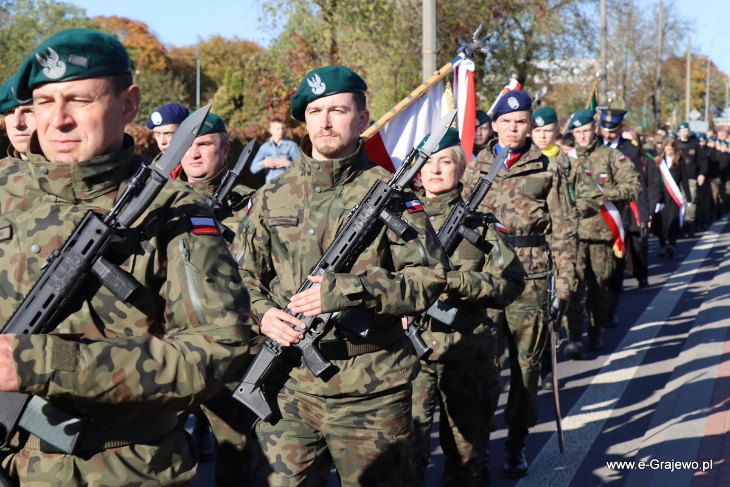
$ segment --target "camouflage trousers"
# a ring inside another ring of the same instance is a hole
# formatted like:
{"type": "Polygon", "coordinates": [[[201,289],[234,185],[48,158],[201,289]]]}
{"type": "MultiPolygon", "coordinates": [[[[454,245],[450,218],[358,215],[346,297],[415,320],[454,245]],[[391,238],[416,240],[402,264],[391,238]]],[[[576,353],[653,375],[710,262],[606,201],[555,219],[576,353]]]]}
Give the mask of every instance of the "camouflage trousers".
{"type": "Polygon", "coordinates": [[[481,487],[483,483],[480,462],[477,449],[481,441],[488,437],[490,424],[495,412],[501,388],[501,379],[496,367],[496,357],[484,357],[474,360],[451,362],[421,361],[421,371],[413,383],[413,415],[416,444],[416,486],[425,486],[425,472],[430,460],[430,440],[434,414],[437,402],[440,406],[439,437],[445,460],[444,473],[440,486],[481,487]]]}
{"type": "MultiPolygon", "coordinates": [[[[144,445],[138,444],[89,453],[82,452],[76,455],[44,453],[38,450],[22,449],[12,451],[2,459],[1,465],[17,483],[37,487],[75,486],[92,487],[114,487],[131,486],[146,487],[183,486],[191,484],[197,476],[197,464],[192,453],[194,449],[192,438],[181,428],[177,428],[171,432],[149,441],[144,445]]],[[[4,452],[0,452],[1,459],[4,452]]]]}
{"type": "MultiPolygon", "coordinates": [[[[502,347],[506,336],[510,357],[510,384],[507,403],[504,413],[505,422],[511,428],[527,429],[538,424],[538,409],[537,398],[540,367],[540,359],[547,341],[547,329],[544,315],[547,309],[547,279],[527,279],[525,289],[517,299],[503,310],[488,309],[488,314],[495,324],[497,332],[498,345],[502,347]]],[[[503,363],[503,350],[499,361],[503,363]]]]}
{"type": "Polygon", "coordinates": [[[582,341],[583,325],[587,311],[590,318],[588,332],[589,336],[596,336],[601,334],[602,328],[609,315],[609,296],[608,285],[616,265],[616,261],[611,242],[579,240],[578,255],[576,270],[578,281],[576,292],[572,295],[566,315],[569,341],[582,341]],[[587,297],[584,301],[584,293],[587,288],[587,297]]]}
{"type": "Polygon", "coordinates": [[[257,462],[258,485],[262,487],[327,486],[332,460],[337,471],[342,487],[411,487],[414,481],[414,454],[415,448],[411,411],[412,387],[410,383],[386,391],[366,396],[343,396],[329,397],[315,396],[285,388],[278,394],[277,401],[281,416],[270,423],[258,421],[254,429],[264,461],[257,462]]]}
{"type": "Polygon", "coordinates": [[[714,179],[710,181],[710,186],[711,190],[714,209],[713,218],[721,218],[724,213],[724,203],[719,179],[714,179]]]}
{"type": "Polygon", "coordinates": [[[215,478],[217,487],[240,487],[251,483],[251,449],[247,439],[252,429],[256,415],[245,406],[231,396],[240,381],[236,380],[228,383],[214,396],[201,406],[209,422],[217,443],[215,466],[215,478]]]}

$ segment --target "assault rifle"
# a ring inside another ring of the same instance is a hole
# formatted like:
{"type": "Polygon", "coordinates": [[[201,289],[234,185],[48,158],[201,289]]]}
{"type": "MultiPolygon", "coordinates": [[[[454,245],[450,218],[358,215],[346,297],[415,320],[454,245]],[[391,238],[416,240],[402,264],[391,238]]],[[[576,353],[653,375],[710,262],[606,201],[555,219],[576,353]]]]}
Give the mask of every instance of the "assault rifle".
{"type": "MultiPolygon", "coordinates": [[[[127,302],[141,285],[132,275],[124,271],[104,256],[110,245],[124,241],[123,231],[131,227],[150,206],[167,181],[169,173],[181,160],[196,137],[210,108],[209,104],[189,116],[176,131],[169,148],[155,165],[141,164],[109,212],[103,216],[90,209],[60,249],[53,252],[43,266],[45,270],[4,326],[1,333],[28,334],[42,334],[51,332],[66,316],[66,306],[73,301],[93,276],[122,302],[127,302]]],[[[43,445],[49,445],[56,451],[72,454],[85,420],[74,417],[40,396],[15,393],[0,392],[0,448],[6,448],[19,427],[39,437],[43,445]]],[[[0,469],[0,486],[11,485],[4,470],[0,469]]]]}
{"type": "MultiPolygon", "coordinates": [[[[440,120],[428,141],[422,149],[413,149],[399,169],[388,182],[378,181],[371,188],[361,204],[352,209],[343,228],[339,231],[332,243],[308,275],[321,276],[327,271],[340,272],[351,264],[363,250],[370,236],[381,229],[383,224],[400,237],[413,230],[409,224],[390,211],[393,204],[400,199],[402,192],[420,171],[430,156],[434,152],[453,121],[456,111],[452,111],[440,120]]],[[[267,337],[245,373],[241,382],[234,393],[234,397],[248,407],[265,422],[271,418],[272,410],[265,394],[266,379],[276,368],[285,352],[294,348],[300,351],[307,366],[317,378],[333,365],[321,355],[315,341],[322,335],[316,330],[327,324],[332,314],[326,313],[316,317],[307,317],[302,313],[295,314],[288,308],[283,310],[304,322],[304,329],[294,328],[304,335],[304,339],[288,348],[267,337]]],[[[315,285],[307,279],[296,293],[300,293],[315,285]]]]}
{"type": "MultiPolygon", "coordinates": [[[[488,175],[480,177],[466,200],[455,205],[451,210],[446,220],[437,233],[440,242],[450,258],[463,238],[477,248],[481,248],[481,235],[464,225],[465,220],[476,211],[490,189],[496,176],[509,154],[509,150],[503,149],[493,162],[488,175]]],[[[448,325],[452,323],[456,313],[456,309],[438,299],[418,320],[412,317],[408,317],[408,327],[406,334],[411,341],[419,358],[424,358],[430,351],[418,332],[422,326],[420,322],[425,320],[428,315],[448,325]]]]}
{"type": "Polygon", "coordinates": [[[256,140],[254,137],[244,148],[232,170],[227,170],[212,196],[204,196],[204,203],[213,210],[216,217],[216,224],[221,234],[230,243],[234,236],[234,232],[224,225],[218,220],[219,215],[215,212],[223,207],[228,196],[237,183],[238,179],[245,168],[249,166],[253,159],[253,151],[256,140]]]}

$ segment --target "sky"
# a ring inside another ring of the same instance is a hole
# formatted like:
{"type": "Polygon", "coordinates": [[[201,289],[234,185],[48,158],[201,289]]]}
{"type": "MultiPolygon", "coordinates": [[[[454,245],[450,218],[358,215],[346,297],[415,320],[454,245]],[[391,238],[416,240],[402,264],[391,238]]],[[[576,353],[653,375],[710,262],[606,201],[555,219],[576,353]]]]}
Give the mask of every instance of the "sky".
{"type": "MultiPolygon", "coordinates": [[[[117,15],[145,22],[163,43],[178,46],[192,45],[199,39],[218,34],[224,37],[238,37],[255,41],[265,45],[277,35],[277,31],[265,28],[260,19],[262,15],[261,0],[124,0],[120,1],[98,0],[65,0],[86,9],[88,16],[105,15],[117,15]]],[[[730,73],[730,0],[665,0],[665,4],[673,1],[681,14],[693,21],[694,30],[691,34],[693,50],[705,55],[709,54],[713,61],[726,73],[730,73]]],[[[654,5],[657,0],[638,0],[644,6],[654,5]]]]}

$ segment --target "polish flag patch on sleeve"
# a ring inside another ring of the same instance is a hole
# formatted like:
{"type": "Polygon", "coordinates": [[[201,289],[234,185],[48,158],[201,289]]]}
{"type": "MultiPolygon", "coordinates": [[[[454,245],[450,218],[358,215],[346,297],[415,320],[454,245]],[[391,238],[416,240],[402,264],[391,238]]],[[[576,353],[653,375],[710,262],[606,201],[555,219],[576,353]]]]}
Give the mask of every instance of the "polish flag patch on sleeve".
{"type": "Polygon", "coordinates": [[[496,222],[496,228],[500,231],[506,234],[507,233],[507,229],[506,228],[503,224],[498,222],[497,224],[496,222]]]}
{"type": "Polygon", "coordinates": [[[195,234],[219,235],[219,231],[216,222],[213,217],[201,216],[190,217],[194,235],[195,234]]]}
{"type": "Polygon", "coordinates": [[[586,175],[591,176],[592,176],[592,171],[589,169],[585,169],[585,171],[584,171],[586,175]]]}
{"type": "Polygon", "coordinates": [[[409,213],[414,213],[420,211],[424,211],[424,209],[421,203],[418,199],[413,199],[415,200],[406,201],[405,204],[407,209],[409,213]]]}
{"type": "Polygon", "coordinates": [[[246,214],[249,214],[251,209],[253,205],[253,199],[249,197],[249,201],[248,201],[246,206],[245,209],[246,214]]]}

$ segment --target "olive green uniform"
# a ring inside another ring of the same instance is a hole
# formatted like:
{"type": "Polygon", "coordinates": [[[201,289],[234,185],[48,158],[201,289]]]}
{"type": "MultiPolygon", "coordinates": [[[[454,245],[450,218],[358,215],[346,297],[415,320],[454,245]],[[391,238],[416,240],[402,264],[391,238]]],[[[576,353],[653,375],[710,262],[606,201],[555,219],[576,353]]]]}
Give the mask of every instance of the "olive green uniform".
{"type": "MultiPolygon", "coordinates": [[[[21,431],[13,440],[13,448],[2,453],[2,467],[23,484],[113,486],[156,485],[186,485],[195,478],[197,466],[186,434],[177,424],[177,414],[206,401],[243,365],[248,355],[248,334],[244,324],[248,299],[224,240],[217,235],[195,233],[191,217],[213,217],[197,195],[177,182],[169,181],[132,229],[127,230],[124,244],[113,244],[108,258],[133,275],[143,286],[124,304],[92,279],[70,305],[71,311],[51,334],[17,336],[12,344],[20,392],[45,397],[64,411],[87,420],[75,455],[41,452],[38,438],[21,431]]],[[[52,163],[39,154],[31,154],[29,163],[9,165],[0,170],[0,312],[8,317],[39,276],[45,259],[62,244],[88,210],[109,211],[125,182],[140,164],[131,137],[126,136],[124,150],[74,164],[52,163]]]]}
{"type": "MultiPolygon", "coordinates": [[[[321,286],[322,312],[356,310],[372,321],[365,339],[352,330],[356,320],[350,313],[338,317],[339,323],[326,328],[320,342],[321,353],[335,365],[335,374],[327,380],[315,377],[296,353],[286,372],[271,380],[278,391],[276,418],[270,423],[257,421],[256,435],[266,460],[259,463],[261,485],[287,486],[300,485],[326,485],[332,459],[335,463],[342,485],[412,485],[414,472],[414,447],[411,411],[412,381],[418,371],[418,360],[404,335],[400,316],[417,314],[428,308],[446,288],[446,273],[449,263],[423,211],[400,204],[395,209],[419,234],[404,240],[383,227],[345,273],[325,272],[321,286]]],[[[284,309],[344,223],[351,209],[359,204],[376,181],[389,179],[391,175],[371,162],[364,153],[362,139],[355,154],[341,159],[323,161],[311,159],[311,141],[304,137],[300,162],[261,188],[252,199],[247,224],[234,241],[233,252],[238,257],[243,280],[251,295],[253,311],[260,317],[271,307],[284,309]]],[[[416,200],[414,195],[406,194],[406,198],[416,200]]]]}
{"type": "MultiPolygon", "coordinates": [[[[428,318],[423,324],[422,338],[433,351],[421,361],[421,370],[413,385],[413,413],[417,446],[417,485],[425,485],[425,472],[430,459],[430,436],[436,404],[440,402],[439,437],[446,461],[441,485],[466,487],[470,486],[481,487],[483,481],[477,449],[488,430],[496,408],[501,388],[501,382],[496,363],[496,333],[485,308],[502,309],[513,301],[524,289],[524,270],[511,245],[506,241],[505,234],[497,228],[498,221],[492,215],[477,212],[464,223],[484,238],[479,249],[463,239],[450,258],[454,271],[449,272],[447,291],[439,298],[445,303],[458,309],[452,323],[446,324],[434,318],[428,318]]],[[[462,201],[460,184],[456,190],[430,198],[422,198],[426,212],[433,225],[438,228],[442,226],[454,205],[462,201]]]]}
{"type": "MultiPolygon", "coordinates": [[[[215,474],[216,487],[249,485],[250,481],[251,456],[247,441],[256,416],[232,397],[244,368],[230,381],[212,398],[200,406],[208,420],[217,442],[215,474]]],[[[220,208],[214,210],[216,219],[228,229],[224,234],[224,238],[230,242],[238,231],[240,224],[245,220],[247,203],[254,190],[242,184],[237,184],[232,189],[220,208]]],[[[188,183],[196,193],[203,197],[212,197],[221,182],[229,170],[225,168],[216,175],[203,181],[188,183]]],[[[185,181],[185,172],[180,172],[180,179],[185,181]]]]}
{"type": "MultiPolygon", "coordinates": [[[[578,287],[570,303],[566,317],[568,325],[570,341],[578,342],[582,341],[583,325],[587,307],[590,320],[588,332],[591,337],[599,337],[604,323],[609,315],[608,283],[615,267],[615,262],[613,250],[614,236],[600,213],[592,216],[582,216],[579,223],[578,287]],[[587,287],[588,293],[584,304],[583,294],[587,287]]],[[[617,150],[604,145],[596,138],[589,146],[576,148],[579,159],[597,182],[604,193],[604,200],[614,203],[620,215],[624,205],[638,197],[641,190],[639,175],[635,170],[633,162],[617,150]]]]}
{"type": "MultiPolygon", "coordinates": [[[[506,228],[508,237],[525,269],[527,278],[525,290],[515,301],[503,310],[488,310],[489,317],[494,321],[498,331],[506,334],[510,352],[511,379],[507,406],[505,410],[505,421],[511,428],[526,430],[538,422],[537,398],[540,358],[546,344],[547,332],[544,317],[548,300],[546,279],[548,264],[543,242],[550,246],[556,278],[556,296],[567,301],[575,287],[575,270],[577,222],[574,216],[566,182],[557,163],[551,160],[528,138],[524,152],[509,169],[501,168],[490,191],[480,206],[480,211],[491,212],[506,228]]],[[[470,165],[463,178],[465,196],[469,193],[480,176],[488,172],[495,157],[493,153],[498,140],[492,140],[470,165]]]]}

